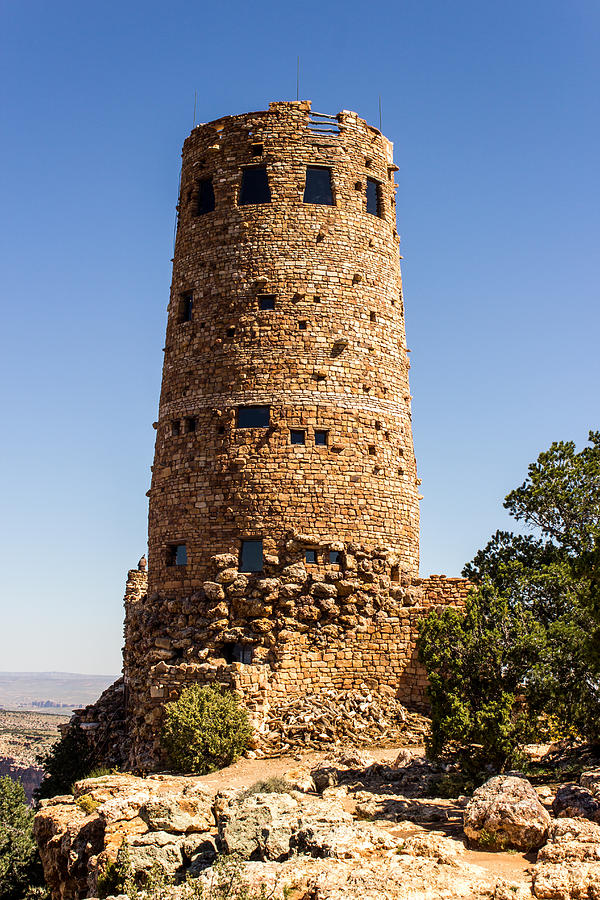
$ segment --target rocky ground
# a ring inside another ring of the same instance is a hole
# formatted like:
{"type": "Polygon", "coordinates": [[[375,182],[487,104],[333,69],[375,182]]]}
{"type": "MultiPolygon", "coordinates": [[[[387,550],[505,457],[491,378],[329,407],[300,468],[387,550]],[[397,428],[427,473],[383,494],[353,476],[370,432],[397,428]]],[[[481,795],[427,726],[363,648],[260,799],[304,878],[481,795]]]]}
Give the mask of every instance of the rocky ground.
{"type": "Polygon", "coordinates": [[[15,711],[0,710],[0,776],[8,775],[23,784],[27,797],[31,801],[32,793],[42,780],[43,771],[36,761],[37,756],[46,753],[59,737],[58,725],[69,721],[69,715],[61,715],[15,711]]]}
{"type": "Polygon", "coordinates": [[[202,895],[210,900],[269,897],[297,900],[410,900],[437,900],[441,898],[539,898],[559,900],[600,897],[600,769],[584,773],[578,783],[533,786],[520,776],[497,776],[478,789],[472,797],[436,798],[448,781],[446,772],[429,764],[415,748],[371,752],[353,750],[268,760],[242,760],[230,768],[206,777],[160,775],[140,778],[129,775],[112,775],[77,783],[74,796],[46,800],[36,818],[36,834],[53,900],[98,896],[98,879],[126,841],[132,868],[139,882],[162,870],[179,883],[150,891],[151,897],[189,899],[202,895]]]}

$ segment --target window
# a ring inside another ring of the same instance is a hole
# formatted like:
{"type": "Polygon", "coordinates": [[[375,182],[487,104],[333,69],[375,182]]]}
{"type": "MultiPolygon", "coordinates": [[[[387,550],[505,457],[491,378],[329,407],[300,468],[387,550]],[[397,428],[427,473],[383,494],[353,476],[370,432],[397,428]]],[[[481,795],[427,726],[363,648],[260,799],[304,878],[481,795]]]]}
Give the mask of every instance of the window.
{"type": "Polygon", "coordinates": [[[259,143],[252,143],[251,146],[251,155],[254,157],[259,157],[263,155],[263,144],[259,143]]]}
{"type": "Polygon", "coordinates": [[[192,433],[196,431],[196,427],[197,421],[195,417],[187,417],[184,419],[185,433],[192,433]]]}
{"type": "Polygon", "coordinates": [[[238,407],[237,412],[237,428],[259,428],[268,427],[270,423],[270,406],[248,406],[246,407],[238,407]]]}
{"type": "Polygon", "coordinates": [[[307,166],[305,188],[303,200],[305,203],[331,205],[334,205],[331,182],[331,170],[325,167],[307,166]]]}
{"type": "Polygon", "coordinates": [[[222,654],[228,664],[235,662],[239,662],[245,664],[251,664],[253,656],[253,647],[251,646],[230,642],[232,643],[225,643],[222,648],[222,654]]]}
{"type": "Polygon", "coordinates": [[[321,301],[321,297],[318,295],[314,295],[313,300],[314,303],[320,303],[321,301]]]}
{"type": "Polygon", "coordinates": [[[368,178],[367,181],[366,195],[367,203],[367,213],[377,216],[381,216],[381,208],[379,192],[379,184],[374,179],[368,178]]]}
{"type": "Polygon", "coordinates": [[[341,555],[339,551],[331,550],[329,553],[329,563],[333,565],[340,565],[341,558],[340,560],[341,555]]]}
{"type": "Polygon", "coordinates": [[[298,444],[305,445],[305,440],[306,434],[305,430],[299,429],[290,429],[290,444],[298,444]]]}
{"type": "Polygon", "coordinates": [[[303,320],[302,320],[298,322],[299,331],[300,330],[306,330],[307,328],[307,321],[303,320]]]}
{"type": "Polygon", "coordinates": [[[179,436],[181,433],[181,425],[179,420],[173,420],[171,424],[171,432],[172,436],[179,436]]]}
{"type": "Polygon", "coordinates": [[[376,313],[373,311],[371,311],[370,314],[370,321],[372,322],[376,322],[376,313]]]}
{"type": "Polygon", "coordinates": [[[271,197],[266,168],[262,167],[255,167],[242,170],[242,178],[238,205],[258,204],[271,202],[271,197]]]}
{"type": "Polygon", "coordinates": [[[186,291],[180,295],[179,314],[178,319],[179,323],[190,322],[192,319],[193,305],[193,291],[186,291]]]}
{"type": "Polygon", "coordinates": [[[309,564],[317,564],[317,553],[316,549],[307,549],[305,552],[305,562],[309,564]]]}
{"type": "Polygon", "coordinates": [[[275,310],[276,295],[259,295],[258,299],[259,305],[260,310],[275,310]]]}
{"type": "Polygon", "coordinates": [[[231,338],[235,336],[236,329],[235,326],[230,326],[226,331],[227,337],[231,337],[231,338]]]}
{"type": "Polygon", "coordinates": [[[263,568],[263,543],[262,539],[253,539],[251,540],[242,540],[239,563],[239,570],[242,572],[260,572],[263,568]]]}
{"type": "Polygon", "coordinates": [[[202,215],[210,212],[215,209],[215,200],[213,186],[211,177],[199,181],[198,186],[198,195],[196,211],[196,215],[202,215]]]}
{"type": "Polygon", "coordinates": [[[314,436],[315,440],[315,444],[318,446],[327,446],[328,442],[328,430],[315,430],[314,436]]]}
{"type": "Polygon", "coordinates": [[[399,565],[395,565],[391,567],[391,581],[396,583],[400,581],[399,565]]]}
{"type": "Polygon", "coordinates": [[[167,566],[187,566],[187,550],[185,542],[178,544],[172,544],[167,546],[167,566]]]}

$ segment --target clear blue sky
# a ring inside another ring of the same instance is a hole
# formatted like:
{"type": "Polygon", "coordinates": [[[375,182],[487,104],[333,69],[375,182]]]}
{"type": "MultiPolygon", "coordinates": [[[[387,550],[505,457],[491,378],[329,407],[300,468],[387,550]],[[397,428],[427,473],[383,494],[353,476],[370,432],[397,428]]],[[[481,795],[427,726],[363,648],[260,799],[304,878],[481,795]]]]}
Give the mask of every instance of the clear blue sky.
{"type": "Polygon", "coordinates": [[[382,98],[384,133],[394,141],[399,172],[398,223],[401,234],[416,448],[422,485],[422,571],[455,574],[497,527],[507,526],[500,500],[525,477],[527,464],[555,438],[584,443],[589,427],[599,427],[599,75],[600,7],[596,0],[411,0],[375,5],[356,1],[223,3],[53,0],[6,0],[0,6],[0,124],[2,339],[2,394],[0,584],[0,669],[117,672],[120,664],[124,576],[145,549],[148,487],[160,380],[181,144],[192,126],[194,91],[198,91],[198,120],[265,107],[271,99],[296,99],[296,55],[301,57],[301,98],[310,98],[319,112],[353,109],[377,126],[379,94],[382,98]]]}

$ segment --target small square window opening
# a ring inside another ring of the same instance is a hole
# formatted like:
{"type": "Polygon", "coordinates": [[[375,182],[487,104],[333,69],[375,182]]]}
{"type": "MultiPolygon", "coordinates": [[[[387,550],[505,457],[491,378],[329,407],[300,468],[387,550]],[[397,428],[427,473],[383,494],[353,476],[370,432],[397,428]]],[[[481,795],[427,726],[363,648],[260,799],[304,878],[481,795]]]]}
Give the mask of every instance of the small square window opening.
{"type": "Polygon", "coordinates": [[[329,563],[333,565],[340,565],[341,559],[341,555],[339,551],[330,550],[329,553],[329,563]]]}
{"type": "Polygon", "coordinates": [[[215,199],[212,181],[212,179],[210,178],[199,180],[198,187],[198,195],[196,211],[197,215],[203,215],[212,211],[215,209],[215,199]]]}
{"type": "Polygon", "coordinates": [[[314,435],[315,439],[315,444],[318,446],[327,446],[328,442],[328,430],[316,430],[314,435]]]}
{"type": "Polygon", "coordinates": [[[305,430],[299,429],[290,429],[290,443],[293,444],[304,445],[306,441],[306,434],[305,430]]]}
{"type": "Polygon", "coordinates": [[[305,552],[305,562],[309,564],[317,564],[317,553],[316,549],[306,549],[305,552]]]}
{"type": "Polygon", "coordinates": [[[267,171],[265,167],[255,167],[243,170],[238,205],[244,205],[259,204],[271,202],[271,194],[268,181],[267,171]]]}
{"type": "Polygon", "coordinates": [[[306,330],[307,328],[307,322],[308,321],[302,320],[298,322],[298,326],[299,330],[306,330]]]}
{"type": "Polygon", "coordinates": [[[240,572],[260,572],[263,568],[263,543],[262,539],[252,539],[250,540],[242,540],[240,553],[239,568],[240,572]]]}
{"type": "Polygon", "coordinates": [[[196,427],[197,421],[195,417],[186,417],[184,421],[185,429],[185,433],[192,433],[196,431],[196,427]]]}
{"type": "Polygon", "coordinates": [[[187,566],[187,550],[185,542],[178,544],[172,544],[167,546],[167,566],[187,566]]]}
{"type": "Polygon", "coordinates": [[[263,150],[264,148],[262,143],[252,143],[251,146],[251,155],[254,157],[259,157],[263,155],[263,150]]]}
{"type": "Polygon", "coordinates": [[[235,335],[236,330],[235,326],[230,326],[226,331],[227,337],[234,337],[235,335]]]}
{"type": "Polygon", "coordinates": [[[306,179],[303,201],[306,203],[328,205],[334,205],[331,181],[331,170],[325,167],[307,166],[306,179]]]}
{"type": "Polygon", "coordinates": [[[248,406],[246,407],[238,407],[237,412],[237,420],[236,424],[237,428],[259,428],[268,427],[270,423],[270,406],[248,406]]]}
{"type": "Polygon", "coordinates": [[[274,310],[276,301],[276,295],[259,295],[258,300],[260,310],[274,310]]]}
{"type": "Polygon", "coordinates": [[[180,420],[173,420],[171,424],[171,432],[172,436],[179,436],[181,433],[181,425],[180,420]]]}

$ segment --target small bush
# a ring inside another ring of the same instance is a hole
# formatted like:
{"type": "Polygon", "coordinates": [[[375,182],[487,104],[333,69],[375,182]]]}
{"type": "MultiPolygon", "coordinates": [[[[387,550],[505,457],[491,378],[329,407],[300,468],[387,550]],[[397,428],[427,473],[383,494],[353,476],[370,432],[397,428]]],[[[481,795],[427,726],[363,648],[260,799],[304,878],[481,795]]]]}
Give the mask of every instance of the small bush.
{"type": "Polygon", "coordinates": [[[0,778],[0,897],[6,900],[19,900],[23,898],[48,896],[43,887],[44,882],[42,869],[33,836],[33,812],[26,804],[25,794],[22,785],[7,776],[0,778]]]}
{"type": "Polygon", "coordinates": [[[124,840],[118,851],[116,860],[109,863],[103,873],[98,877],[97,886],[97,895],[102,899],[112,895],[125,894],[133,900],[137,895],[134,873],[127,844],[124,840]]]}
{"type": "Polygon", "coordinates": [[[177,771],[205,774],[222,768],[234,762],[247,747],[251,734],[247,711],[232,694],[216,685],[205,686],[193,685],[183,690],[178,700],[167,704],[165,708],[165,722],[162,733],[162,744],[165,749],[171,766],[177,771]]]}
{"type": "Polygon", "coordinates": [[[86,815],[91,815],[99,807],[100,803],[97,801],[93,800],[90,794],[84,794],[75,800],[76,804],[86,815]]]}
{"type": "Polygon", "coordinates": [[[292,789],[291,785],[281,776],[272,776],[265,780],[260,780],[250,786],[243,792],[239,795],[241,800],[261,793],[289,793],[292,789]]]}

